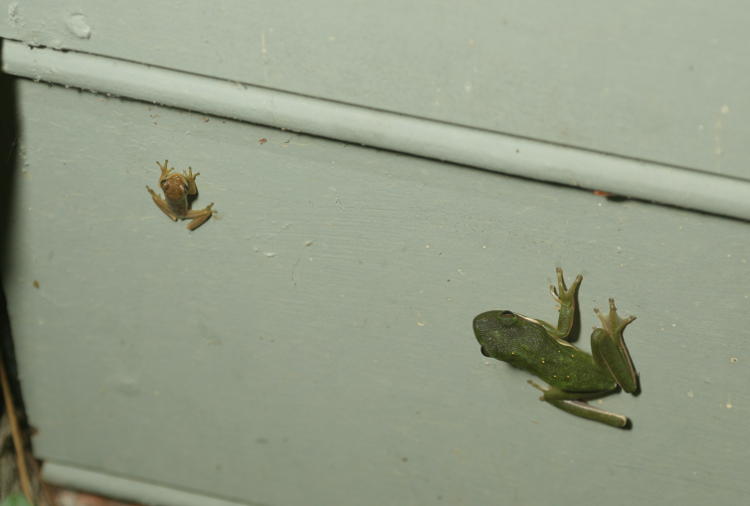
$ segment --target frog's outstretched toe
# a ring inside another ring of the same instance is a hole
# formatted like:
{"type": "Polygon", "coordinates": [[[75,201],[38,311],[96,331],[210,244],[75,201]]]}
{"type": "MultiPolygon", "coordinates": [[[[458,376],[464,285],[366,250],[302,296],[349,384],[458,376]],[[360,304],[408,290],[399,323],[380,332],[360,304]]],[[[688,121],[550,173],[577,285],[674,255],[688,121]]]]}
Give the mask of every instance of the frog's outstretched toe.
{"type": "Polygon", "coordinates": [[[582,275],[578,274],[568,289],[565,282],[562,268],[558,267],[556,269],[557,286],[550,285],[550,291],[551,295],[556,302],[560,304],[567,304],[575,298],[578,289],[582,280],[582,275]]]}
{"type": "Polygon", "coordinates": [[[622,332],[626,326],[636,319],[636,315],[631,315],[623,319],[617,313],[617,309],[613,298],[609,298],[609,313],[605,316],[598,308],[594,308],[595,313],[601,322],[604,329],[612,335],[617,334],[622,332]]]}
{"type": "Polygon", "coordinates": [[[548,390],[535,382],[531,380],[527,380],[527,383],[536,389],[542,392],[544,394],[538,398],[540,399],[538,400],[544,401],[546,400],[544,395],[548,390]]]}

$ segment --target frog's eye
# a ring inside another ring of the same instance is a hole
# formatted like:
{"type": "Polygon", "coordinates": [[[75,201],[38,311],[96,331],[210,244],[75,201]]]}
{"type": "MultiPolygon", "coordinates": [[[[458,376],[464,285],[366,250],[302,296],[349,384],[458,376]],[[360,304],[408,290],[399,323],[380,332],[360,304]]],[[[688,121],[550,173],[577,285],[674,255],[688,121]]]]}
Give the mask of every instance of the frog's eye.
{"type": "Polygon", "coordinates": [[[515,324],[517,320],[517,315],[510,311],[505,310],[501,312],[497,317],[498,319],[498,323],[503,326],[511,326],[515,324]]]}
{"type": "Polygon", "coordinates": [[[487,352],[485,348],[482,346],[480,349],[482,355],[484,355],[486,357],[490,357],[490,356],[487,352]]]}

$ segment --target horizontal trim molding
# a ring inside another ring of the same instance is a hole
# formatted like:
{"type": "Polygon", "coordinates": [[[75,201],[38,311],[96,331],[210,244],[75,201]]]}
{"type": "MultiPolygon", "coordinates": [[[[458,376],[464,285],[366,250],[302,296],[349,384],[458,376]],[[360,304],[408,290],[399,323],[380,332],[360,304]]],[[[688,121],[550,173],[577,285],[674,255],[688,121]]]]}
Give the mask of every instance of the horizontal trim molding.
{"type": "Polygon", "coordinates": [[[140,480],[133,480],[108,474],[50,461],[45,461],[43,468],[43,478],[46,482],[65,487],[99,494],[108,497],[137,501],[143,504],[157,504],[163,506],[253,506],[258,503],[244,503],[228,501],[191,492],[148,483],[140,480]]]}
{"type": "Polygon", "coordinates": [[[5,40],[3,44],[3,72],[22,77],[102,93],[344,141],[532,179],[609,192],[624,196],[746,220],[750,220],[750,181],[595,152],[347,104],[90,54],[30,47],[18,41],[5,40]]]}

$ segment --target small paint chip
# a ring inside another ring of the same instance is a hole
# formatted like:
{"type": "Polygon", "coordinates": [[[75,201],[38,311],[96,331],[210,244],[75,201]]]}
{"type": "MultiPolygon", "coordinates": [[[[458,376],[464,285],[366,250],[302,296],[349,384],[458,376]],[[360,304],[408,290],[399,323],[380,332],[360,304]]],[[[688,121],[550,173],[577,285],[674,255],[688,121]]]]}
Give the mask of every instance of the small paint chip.
{"type": "Polygon", "coordinates": [[[32,284],[34,288],[40,288],[40,284],[38,280],[34,280],[32,284]]]}
{"type": "Polygon", "coordinates": [[[70,15],[66,21],[66,26],[72,34],[81,39],[90,39],[92,32],[91,28],[88,23],[86,17],[80,13],[75,13],[70,15]]]}
{"type": "Polygon", "coordinates": [[[268,140],[267,138],[262,138],[258,140],[259,144],[264,144],[269,141],[268,140]]]}
{"type": "Polygon", "coordinates": [[[19,25],[21,22],[18,11],[18,2],[12,2],[8,7],[8,19],[11,25],[19,25]]]}
{"type": "Polygon", "coordinates": [[[730,357],[729,362],[732,363],[736,363],[738,362],[738,358],[736,357],[730,357]]]}

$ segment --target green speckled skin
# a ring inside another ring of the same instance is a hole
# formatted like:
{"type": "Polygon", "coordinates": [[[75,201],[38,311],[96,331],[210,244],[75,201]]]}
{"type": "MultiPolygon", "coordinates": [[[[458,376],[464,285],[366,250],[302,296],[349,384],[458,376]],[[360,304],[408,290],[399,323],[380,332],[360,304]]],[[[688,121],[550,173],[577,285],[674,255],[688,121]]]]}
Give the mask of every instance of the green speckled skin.
{"type": "Polygon", "coordinates": [[[617,385],[609,373],[596,364],[592,355],[565,341],[551,337],[542,326],[509,311],[492,310],[478,315],[474,320],[474,330],[487,355],[494,358],[507,362],[515,367],[528,371],[551,385],[569,392],[597,392],[615,389],[617,385]]]}
{"type": "Polygon", "coordinates": [[[605,316],[594,310],[602,323],[602,328],[596,328],[591,337],[592,354],[587,353],[567,341],[574,323],[577,291],[583,276],[577,276],[569,289],[565,286],[562,270],[557,268],[557,287],[550,287],[553,298],[560,304],[557,326],[506,310],[493,310],[482,313],[474,318],[473,327],[483,355],[507,362],[513,366],[528,371],[548,383],[551,388],[544,388],[530,381],[531,385],[543,392],[542,399],[571,414],[621,428],[630,427],[629,418],[590,406],[585,401],[604,396],[614,392],[620,387],[627,392],[638,394],[638,378],[622,336],[622,331],[635,317],[621,319],[617,314],[613,298],[609,300],[609,313],[605,316]]]}

